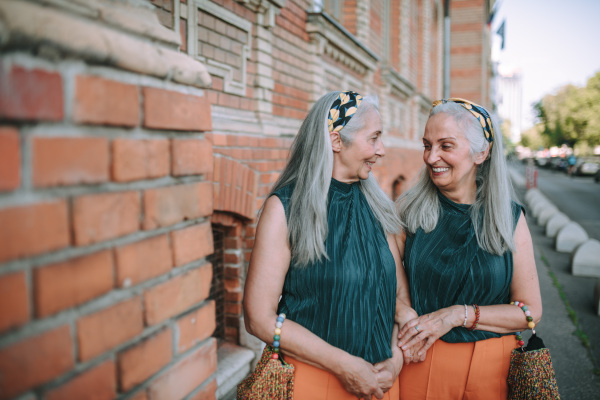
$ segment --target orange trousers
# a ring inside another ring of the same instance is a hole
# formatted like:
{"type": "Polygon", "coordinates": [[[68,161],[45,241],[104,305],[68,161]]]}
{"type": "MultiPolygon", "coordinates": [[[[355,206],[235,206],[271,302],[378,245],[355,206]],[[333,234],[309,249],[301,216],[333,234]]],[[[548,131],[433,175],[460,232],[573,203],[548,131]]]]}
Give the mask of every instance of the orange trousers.
{"type": "MultiPolygon", "coordinates": [[[[295,369],[294,374],[294,400],[357,400],[357,396],[355,396],[346,391],[339,380],[333,374],[285,355],[285,361],[294,365],[295,369]]],[[[392,387],[384,396],[384,400],[399,400],[399,380],[397,379],[392,387]]]]}
{"type": "Polygon", "coordinates": [[[459,399],[468,400],[507,400],[507,378],[512,350],[517,347],[515,335],[508,335],[500,338],[496,338],[470,343],[446,343],[438,339],[428,351],[425,361],[404,366],[400,374],[400,400],[455,400],[459,399]]]}

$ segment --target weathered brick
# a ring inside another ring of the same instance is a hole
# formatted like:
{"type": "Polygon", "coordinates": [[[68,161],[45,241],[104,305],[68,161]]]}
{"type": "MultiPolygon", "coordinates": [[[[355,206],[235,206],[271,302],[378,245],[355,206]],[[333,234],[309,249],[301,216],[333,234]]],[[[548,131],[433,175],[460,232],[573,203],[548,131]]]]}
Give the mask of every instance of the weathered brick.
{"type": "Polygon", "coordinates": [[[147,290],[144,294],[144,304],[145,316],[147,325],[154,325],[166,319],[174,316],[199,303],[203,300],[208,297],[209,293],[212,276],[212,265],[206,264],[201,267],[175,277],[171,280],[147,290]]]}
{"type": "Polygon", "coordinates": [[[122,391],[128,391],[153,375],[170,362],[172,357],[172,335],[170,329],[165,329],[144,341],[120,353],[118,357],[119,367],[119,375],[120,387],[122,391]]]}
{"type": "Polygon", "coordinates": [[[202,384],[211,375],[216,371],[217,364],[216,345],[216,340],[212,337],[204,345],[176,363],[172,368],[153,382],[149,388],[150,400],[166,400],[179,399],[184,397],[202,384]]]}
{"type": "Polygon", "coordinates": [[[123,139],[115,139],[112,144],[112,179],[119,182],[161,177],[169,174],[169,140],[165,139],[149,140],[123,139]]]}
{"type": "Polygon", "coordinates": [[[35,137],[33,141],[33,184],[39,187],[43,186],[66,185],[85,183],[96,183],[108,181],[109,163],[108,141],[104,138],[73,138],[35,137]]]}
{"type": "Polygon", "coordinates": [[[75,91],[73,115],[74,121],[82,123],[123,126],[136,126],[139,121],[139,101],[138,88],[135,86],[115,81],[93,76],[77,76],[75,80],[75,91]]]}
{"type": "Polygon", "coordinates": [[[212,131],[211,106],[206,96],[201,97],[193,95],[186,94],[155,88],[143,87],[144,105],[144,126],[153,129],[168,129],[192,131],[212,131]]]}
{"type": "Polygon", "coordinates": [[[156,189],[152,189],[144,191],[144,208],[145,212],[143,225],[144,229],[154,229],[159,227],[171,225],[185,220],[189,220],[210,215],[212,212],[212,182],[201,182],[192,184],[164,187],[156,189]]]}
{"type": "Polygon", "coordinates": [[[18,132],[15,128],[7,127],[0,127],[0,191],[14,190],[20,186],[21,176],[21,154],[19,136],[18,132]]]}
{"type": "Polygon", "coordinates": [[[113,286],[113,263],[111,251],[107,250],[63,262],[45,266],[34,270],[34,287],[36,316],[44,317],[73,306],[79,305],[111,290],[113,286]]]}
{"type": "Polygon", "coordinates": [[[83,372],[59,387],[46,393],[44,397],[45,400],[64,400],[68,399],[87,400],[113,400],[116,396],[116,367],[114,361],[108,360],[83,372]]]}
{"type": "Polygon", "coordinates": [[[60,327],[23,340],[0,350],[0,396],[2,400],[9,399],[36,386],[49,381],[74,368],[73,345],[69,325],[60,327]]]}
{"type": "Polygon", "coordinates": [[[58,200],[49,202],[10,208],[0,210],[0,257],[0,262],[16,258],[35,255],[68,246],[70,242],[70,235],[69,231],[67,205],[65,200],[58,200]]]}
{"type": "Polygon", "coordinates": [[[73,201],[73,220],[75,240],[76,245],[81,246],[90,244],[132,233],[139,229],[140,207],[140,195],[136,192],[131,191],[127,192],[108,193],[80,196],[73,201]]]}
{"type": "Polygon", "coordinates": [[[217,380],[213,379],[207,383],[205,383],[201,389],[188,398],[188,400],[216,400],[217,380]]]}
{"type": "Polygon", "coordinates": [[[167,235],[160,236],[151,238],[120,247],[115,250],[117,270],[117,285],[120,287],[127,287],[163,274],[171,270],[172,266],[172,256],[167,235]]]}
{"type": "Polygon", "coordinates": [[[173,258],[175,266],[180,266],[193,261],[197,260],[213,253],[214,249],[212,231],[210,223],[203,223],[205,224],[196,225],[179,230],[171,232],[171,239],[173,250],[173,258]]]}
{"type": "Polygon", "coordinates": [[[134,337],[142,332],[143,328],[142,308],[140,298],[136,297],[117,304],[111,307],[83,317],[77,321],[77,332],[79,348],[79,359],[85,361],[99,355],[108,350],[134,337]]]}
{"type": "Polygon", "coordinates": [[[172,139],[172,173],[176,176],[200,174],[208,174],[212,172],[213,166],[213,155],[212,144],[208,140],[196,139],[172,139]]]}
{"type": "Polygon", "coordinates": [[[8,72],[6,66],[0,64],[0,116],[7,119],[30,120],[41,120],[58,121],[63,119],[63,90],[62,79],[59,73],[36,69],[28,69],[14,64],[8,72]]]}
{"type": "Polygon", "coordinates": [[[177,320],[177,325],[179,332],[177,348],[178,353],[182,353],[211,336],[216,328],[216,308],[215,301],[211,300],[202,307],[192,312],[177,320]]]}
{"type": "Polygon", "coordinates": [[[0,332],[23,324],[29,320],[29,299],[25,277],[25,273],[21,272],[17,272],[0,276],[0,332]]]}

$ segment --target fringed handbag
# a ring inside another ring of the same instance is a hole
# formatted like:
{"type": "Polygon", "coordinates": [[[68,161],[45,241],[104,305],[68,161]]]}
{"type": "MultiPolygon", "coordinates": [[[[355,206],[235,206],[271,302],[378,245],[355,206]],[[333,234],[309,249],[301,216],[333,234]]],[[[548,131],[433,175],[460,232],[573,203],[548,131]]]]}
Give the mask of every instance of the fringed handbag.
{"type": "Polygon", "coordinates": [[[508,400],[532,400],[537,399],[542,400],[559,400],[560,398],[554,370],[549,350],[544,344],[541,338],[537,336],[534,329],[535,325],[526,306],[522,303],[518,302],[512,302],[525,312],[528,321],[533,333],[526,346],[519,332],[517,335],[517,339],[519,347],[512,351],[508,376],[507,380],[508,388],[508,400]]]}
{"type": "Polygon", "coordinates": [[[243,380],[237,387],[237,400],[293,400],[293,388],[294,366],[285,362],[274,350],[272,346],[266,346],[258,363],[253,373],[243,380]]]}

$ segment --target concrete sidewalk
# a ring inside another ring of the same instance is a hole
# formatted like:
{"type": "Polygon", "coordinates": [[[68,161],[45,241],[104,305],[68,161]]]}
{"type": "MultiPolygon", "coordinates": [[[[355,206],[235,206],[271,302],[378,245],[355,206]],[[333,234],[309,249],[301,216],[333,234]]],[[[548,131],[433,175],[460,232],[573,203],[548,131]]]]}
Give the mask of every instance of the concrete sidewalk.
{"type": "MultiPolygon", "coordinates": [[[[573,276],[570,272],[570,253],[559,253],[554,250],[554,239],[546,237],[544,227],[537,225],[535,218],[528,212],[527,221],[532,236],[537,267],[541,289],[543,308],[542,320],[536,329],[537,333],[543,340],[550,350],[557,377],[559,391],[563,400],[600,400],[600,375],[594,374],[599,372],[600,350],[600,318],[594,312],[593,304],[595,279],[573,276]],[[583,346],[587,340],[589,346],[583,346]]],[[[512,170],[511,175],[517,194],[527,209],[524,197],[526,190],[524,186],[524,178],[512,170]]]]}

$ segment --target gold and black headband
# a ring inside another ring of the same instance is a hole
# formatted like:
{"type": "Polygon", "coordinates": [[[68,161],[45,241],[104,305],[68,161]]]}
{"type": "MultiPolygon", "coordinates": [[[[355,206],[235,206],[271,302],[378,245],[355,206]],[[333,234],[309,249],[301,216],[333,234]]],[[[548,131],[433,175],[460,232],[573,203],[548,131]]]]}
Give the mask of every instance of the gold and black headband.
{"type": "Polygon", "coordinates": [[[340,93],[336,100],[333,102],[328,115],[328,128],[330,133],[335,132],[339,132],[349,121],[356,112],[358,107],[362,101],[363,96],[353,91],[345,91],[340,93]]]}
{"type": "Polygon", "coordinates": [[[459,104],[474,115],[482,126],[484,135],[486,139],[490,144],[490,148],[493,144],[494,136],[493,127],[489,113],[481,106],[477,104],[461,98],[450,98],[448,99],[437,100],[432,103],[432,108],[450,101],[459,104]]]}

